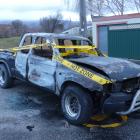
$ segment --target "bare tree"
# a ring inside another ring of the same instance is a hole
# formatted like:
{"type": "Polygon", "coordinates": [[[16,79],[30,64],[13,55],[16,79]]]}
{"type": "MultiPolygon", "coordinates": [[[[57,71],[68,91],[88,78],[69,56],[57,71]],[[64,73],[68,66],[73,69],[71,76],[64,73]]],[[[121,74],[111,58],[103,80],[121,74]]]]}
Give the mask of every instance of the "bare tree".
{"type": "Polygon", "coordinates": [[[95,16],[104,16],[106,11],[105,8],[105,0],[88,0],[87,3],[87,9],[91,16],[92,21],[93,21],[95,16]]]}
{"type": "Polygon", "coordinates": [[[88,2],[87,7],[90,12],[92,16],[103,16],[104,14],[104,8],[105,0],[88,0],[88,2]]]}
{"type": "Polygon", "coordinates": [[[0,24],[0,38],[8,37],[12,36],[11,27],[11,25],[5,24],[0,24]]]}
{"type": "Polygon", "coordinates": [[[112,15],[110,14],[117,15],[123,15],[128,12],[133,10],[134,12],[134,1],[135,1],[135,5],[137,5],[137,10],[140,10],[139,7],[140,9],[140,0],[92,0],[88,0],[89,4],[88,2],[88,8],[92,15],[100,16],[107,15],[112,15]]]}
{"type": "MultiPolygon", "coordinates": [[[[94,15],[103,15],[103,8],[105,0],[85,0],[86,4],[85,7],[86,7],[88,11],[94,15]]],[[[80,6],[80,0],[70,0],[72,1],[68,0],[64,0],[70,10],[74,8],[76,10],[74,11],[79,11],[80,7],[79,4],[80,6]]]]}
{"type": "MultiPolygon", "coordinates": [[[[65,4],[67,5],[67,9],[73,11],[71,10],[78,11],[79,11],[80,7],[80,0],[64,0],[65,4]]],[[[86,0],[86,1],[87,1],[88,0],[86,0]]]]}
{"type": "Polygon", "coordinates": [[[128,5],[129,0],[105,0],[105,6],[107,11],[115,15],[123,15],[127,10],[129,8],[128,5]]]}
{"type": "Polygon", "coordinates": [[[82,36],[87,36],[87,22],[86,15],[87,17],[86,11],[87,13],[86,6],[87,0],[74,0],[68,1],[70,0],[64,0],[68,6],[69,7],[72,3],[75,11],[79,11],[80,25],[80,32],[82,36]]]}
{"type": "Polygon", "coordinates": [[[45,17],[40,19],[40,24],[42,31],[50,33],[59,32],[61,30],[62,31],[64,27],[64,25],[62,21],[62,15],[59,13],[53,16],[47,17],[45,17]]]}
{"type": "Polygon", "coordinates": [[[138,13],[140,13],[140,0],[134,0],[134,3],[138,13]]]}
{"type": "Polygon", "coordinates": [[[26,27],[21,20],[16,20],[12,21],[11,25],[13,30],[13,34],[16,36],[18,36],[26,32],[26,27]]]}

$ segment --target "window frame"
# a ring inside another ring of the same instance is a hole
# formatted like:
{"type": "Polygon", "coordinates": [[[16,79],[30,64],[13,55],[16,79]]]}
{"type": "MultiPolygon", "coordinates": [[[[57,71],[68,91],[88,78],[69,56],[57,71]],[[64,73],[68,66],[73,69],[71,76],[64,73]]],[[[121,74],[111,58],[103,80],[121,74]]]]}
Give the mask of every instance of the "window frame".
{"type": "MultiPolygon", "coordinates": [[[[52,54],[51,58],[42,56],[35,54],[33,47],[32,49],[32,55],[38,57],[50,60],[52,60],[53,56],[53,50],[52,46],[50,46],[52,50],[52,54]]],[[[46,42],[47,38],[42,36],[36,36],[34,39],[34,44],[36,44],[36,42],[37,38],[41,38],[41,44],[47,43],[46,42]]],[[[44,48],[40,47],[42,50],[43,52],[43,49],[44,48]]],[[[40,44],[39,42],[38,44],[40,44]]]]}
{"type": "MultiPolygon", "coordinates": [[[[23,46],[32,45],[33,43],[33,36],[32,35],[28,35],[24,37],[22,41],[22,44],[20,45],[21,49],[23,46]],[[31,39],[29,44],[25,45],[27,44],[24,44],[26,39],[28,38],[29,36],[30,38],[31,39]]],[[[30,50],[31,49],[26,49],[28,50],[21,50],[20,52],[24,54],[29,54],[30,50]]]]}

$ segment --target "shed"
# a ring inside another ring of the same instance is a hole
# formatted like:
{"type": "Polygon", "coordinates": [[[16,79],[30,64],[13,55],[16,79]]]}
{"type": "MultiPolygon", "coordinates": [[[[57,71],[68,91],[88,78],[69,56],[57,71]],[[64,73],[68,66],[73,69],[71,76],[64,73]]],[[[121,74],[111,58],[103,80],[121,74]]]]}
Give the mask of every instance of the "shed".
{"type": "Polygon", "coordinates": [[[93,27],[92,31],[93,43],[104,53],[110,56],[115,57],[125,58],[132,59],[140,60],[140,14],[136,13],[138,14],[131,14],[115,16],[105,17],[95,18],[93,22],[93,27]]]}

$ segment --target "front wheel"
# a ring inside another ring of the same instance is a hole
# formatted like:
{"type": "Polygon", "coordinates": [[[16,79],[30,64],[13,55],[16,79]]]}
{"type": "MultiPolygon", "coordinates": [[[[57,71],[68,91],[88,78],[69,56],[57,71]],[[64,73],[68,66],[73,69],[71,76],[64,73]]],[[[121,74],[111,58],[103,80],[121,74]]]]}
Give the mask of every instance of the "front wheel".
{"type": "Polygon", "coordinates": [[[93,109],[93,101],[89,93],[84,89],[78,86],[69,86],[64,89],[61,101],[62,110],[65,117],[70,123],[75,124],[83,124],[87,122],[89,120],[92,115],[93,109]]]}
{"type": "Polygon", "coordinates": [[[0,64],[0,87],[6,89],[4,88],[8,88],[11,87],[13,83],[13,79],[11,78],[7,69],[5,66],[6,65],[0,64]]]}

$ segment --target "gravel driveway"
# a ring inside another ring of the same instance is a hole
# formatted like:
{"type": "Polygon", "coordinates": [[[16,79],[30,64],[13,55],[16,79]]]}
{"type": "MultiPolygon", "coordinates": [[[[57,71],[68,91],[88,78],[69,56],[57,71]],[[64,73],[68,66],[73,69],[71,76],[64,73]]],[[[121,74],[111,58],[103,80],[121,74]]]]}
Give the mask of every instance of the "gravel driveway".
{"type": "Polygon", "coordinates": [[[13,88],[4,90],[0,89],[0,140],[59,140],[94,140],[92,139],[99,140],[132,140],[132,139],[136,140],[140,140],[140,113],[134,114],[129,117],[129,121],[126,125],[119,128],[111,129],[106,129],[96,128],[92,129],[92,133],[89,129],[79,126],[74,126],[67,123],[61,114],[59,98],[54,95],[50,94],[30,85],[20,82],[16,82],[13,88]]]}

